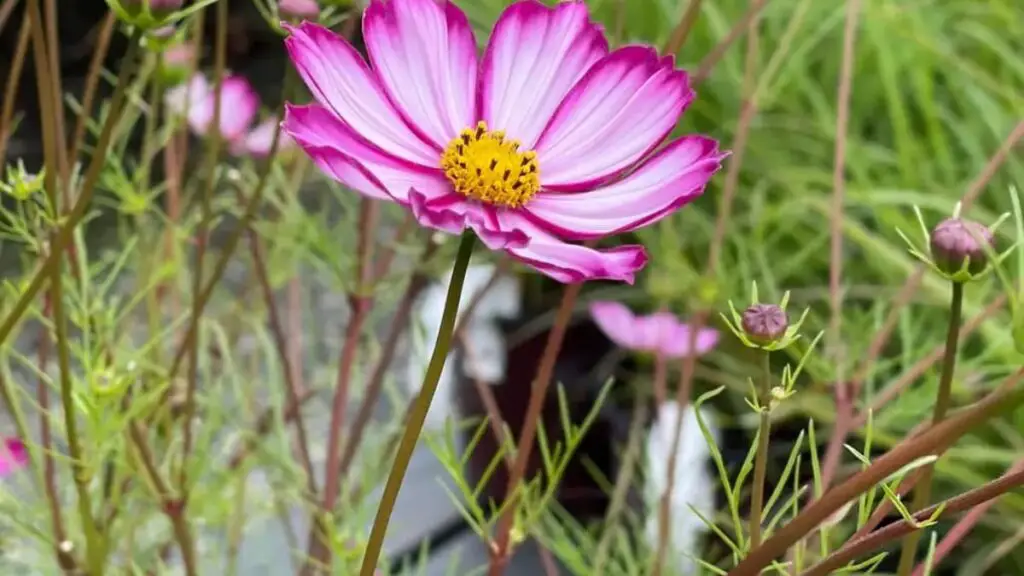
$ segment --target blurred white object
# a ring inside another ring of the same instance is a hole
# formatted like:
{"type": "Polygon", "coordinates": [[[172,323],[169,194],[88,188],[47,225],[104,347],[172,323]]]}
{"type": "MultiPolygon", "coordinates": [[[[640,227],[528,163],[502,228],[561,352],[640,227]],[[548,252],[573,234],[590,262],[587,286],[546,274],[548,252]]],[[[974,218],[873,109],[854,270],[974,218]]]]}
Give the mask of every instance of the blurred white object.
{"type": "MultiPolygon", "coordinates": [[[[500,382],[505,374],[505,342],[498,321],[502,319],[513,319],[519,317],[521,306],[520,284],[517,278],[503,274],[479,301],[465,325],[464,338],[471,348],[463,354],[462,372],[468,376],[492,384],[500,382]]],[[[451,272],[444,279],[427,287],[422,294],[413,315],[414,344],[408,361],[406,383],[410,394],[417,394],[433,351],[433,344],[440,328],[451,272]]],[[[435,429],[442,427],[445,420],[455,412],[454,394],[455,376],[450,353],[426,418],[426,426],[435,429]]],[[[488,264],[469,267],[461,296],[459,320],[463,318],[463,311],[489,283],[495,272],[495,266],[488,264]]],[[[459,342],[453,342],[453,348],[458,346],[459,342]]]]}
{"type": "MultiPolygon", "coordinates": [[[[699,558],[701,539],[708,528],[691,509],[690,505],[706,518],[712,518],[715,511],[715,492],[717,479],[712,476],[709,466],[711,452],[701,431],[693,405],[687,405],[682,412],[683,422],[675,466],[675,475],[670,506],[671,539],[669,561],[677,575],[697,574],[697,565],[691,558],[699,558]]],[[[652,549],[657,549],[660,501],[667,488],[669,463],[676,424],[680,411],[677,402],[671,401],[660,406],[655,420],[649,432],[646,445],[646,478],[645,493],[648,510],[645,527],[645,536],[652,549]]],[[[719,443],[719,434],[711,414],[705,409],[700,412],[715,442],[719,443]]]]}

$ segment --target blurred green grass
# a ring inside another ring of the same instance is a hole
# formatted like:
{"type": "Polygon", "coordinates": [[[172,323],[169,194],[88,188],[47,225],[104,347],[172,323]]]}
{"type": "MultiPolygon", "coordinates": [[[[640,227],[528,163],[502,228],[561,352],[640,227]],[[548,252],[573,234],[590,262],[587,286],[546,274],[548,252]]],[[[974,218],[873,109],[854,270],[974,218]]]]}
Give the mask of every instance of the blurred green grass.
{"type": "MultiPolygon", "coordinates": [[[[831,381],[852,375],[916,263],[896,233],[898,227],[914,236],[918,229],[912,208],[918,204],[930,224],[946,216],[1024,115],[1024,5],[1017,0],[864,0],[859,18],[847,140],[843,282],[847,288],[842,333],[846,364],[836,368],[819,353],[809,368],[811,381],[794,399],[795,414],[828,424],[834,419],[831,381]]],[[[722,256],[718,286],[720,299],[745,302],[751,281],[758,281],[763,296],[777,298],[792,289],[794,306],[812,308],[808,333],[826,328],[828,318],[829,223],[845,1],[771,0],[760,15],[757,61],[757,114],[752,122],[722,256]]],[[[699,202],[640,235],[651,251],[651,266],[640,285],[662,298],[665,285],[676,286],[673,305],[684,311],[705,263],[724,178],[722,173],[699,202]]],[[[940,279],[926,274],[866,385],[865,397],[883,388],[942,343],[949,288],[940,279]]],[[[960,492],[995,477],[1024,452],[1024,414],[1019,413],[963,440],[939,465],[939,491],[944,495],[960,492]]],[[[745,38],[735,43],[697,90],[698,94],[679,131],[709,133],[730,149],[736,133],[743,94],[745,38]]],[[[1010,339],[1009,314],[1002,310],[964,342],[955,385],[956,399],[965,403],[995,385],[1022,362],[1010,339]]],[[[616,42],[664,45],[688,3],[671,0],[591,0],[588,4],[616,42]]],[[[680,65],[693,71],[748,8],[748,0],[704,1],[694,30],[676,57],[680,65]]],[[[1024,526],[1024,494],[1011,494],[1000,501],[965,543],[962,569],[971,574],[991,551],[1024,526]]],[[[875,443],[891,444],[929,415],[937,372],[932,370],[876,416],[875,443]]],[[[967,215],[987,223],[1011,209],[1009,187],[1024,184],[1024,164],[1014,152],[989,182],[967,215]]],[[[712,360],[721,370],[707,370],[714,381],[734,388],[733,401],[741,404],[748,365],[728,344],[712,360]]],[[[505,4],[498,0],[459,1],[483,34],[505,4]]],[[[998,284],[991,280],[968,287],[965,316],[971,318],[1000,293],[998,284]]],[[[1024,552],[1011,552],[991,569],[1011,574],[1024,571],[1024,552]]],[[[1015,241],[1011,225],[1001,229],[1005,246],[1015,241]]]]}

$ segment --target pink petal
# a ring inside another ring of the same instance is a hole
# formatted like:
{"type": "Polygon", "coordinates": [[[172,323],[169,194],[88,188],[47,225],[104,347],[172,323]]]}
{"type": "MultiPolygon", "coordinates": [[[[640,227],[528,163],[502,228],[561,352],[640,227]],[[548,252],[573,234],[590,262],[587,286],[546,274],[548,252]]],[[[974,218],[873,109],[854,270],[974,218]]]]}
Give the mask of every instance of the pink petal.
{"type": "Polygon", "coordinates": [[[464,14],[452,2],[432,0],[391,0],[387,2],[374,0],[370,3],[364,14],[363,29],[370,60],[378,77],[391,99],[410,122],[417,127],[437,146],[443,148],[464,129],[476,125],[477,46],[471,28],[464,14]]]}
{"type": "Polygon", "coordinates": [[[394,157],[381,151],[360,138],[352,128],[341,121],[326,108],[317,104],[302,106],[288,104],[282,129],[295,140],[327,175],[355,190],[372,197],[393,200],[406,205],[410,188],[416,188],[422,194],[430,198],[450,193],[452,188],[439,169],[428,169],[394,157]],[[368,172],[374,176],[368,180],[363,175],[368,172]]]}
{"type": "MultiPolygon", "coordinates": [[[[241,138],[255,117],[259,107],[259,97],[249,83],[244,77],[231,75],[223,79],[220,95],[220,116],[219,121],[221,137],[229,143],[241,138]]],[[[201,135],[208,134],[215,115],[216,89],[215,84],[208,84],[208,89],[200,105],[190,109],[188,119],[190,126],[195,133],[201,135]]]]}
{"type": "Polygon", "coordinates": [[[460,234],[467,229],[472,229],[481,240],[489,249],[498,250],[525,246],[529,240],[525,232],[513,226],[506,227],[499,217],[495,208],[468,200],[456,192],[431,199],[417,190],[410,190],[409,195],[409,206],[414,216],[421,225],[452,234],[460,234]]]}
{"type": "Polygon", "coordinates": [[[712,350],[717,344],[719,337],[719,332],[712,328],[703,328],[697,333],[694,347],[691,350],[690,343],[692,337],[692,328],[685,324],[678,324],[673,331],[672,336],[663,340],[659,347],[660,351],[665,357],[676,358],[688,356],[692,354],[702,355],[712,350]]]}
{"type": "MultiPolygon", "coordinates": [[[[264,157],[268,155],[272,146],[275,132],[279,121],[275,118],[270,118],[261,123],[247,134],[243,141],[241,147],[244,152],[257,157],[264,157]]],[[[282,129],[278,137],[278,152],[283,151],[295,145],[294,140],[282,129]]]]}
{"type": "Polygon", "coordinates": [[[628,349],[636,349],[638,337],[637,318],[627,307],[620,303],[611,301],[599,301],[591,304],[589,308],[592,317],[595,322],[608,338],[621,347],[628,349]]]}
{"type": "Polygon", "coordinates": [[[4,445],[0,450],[0,478],[5,477],[25,467],[28,462],[28,452],[22,441],[16,438],[6,438],[2,440],[4,445]]]}
{"type": "Polygon", "coordinates": [[[608,45],[599,26],[590,21],[586,6],[583,1],[562,2],[551,9],[533,0],[515,2],[503,12],[496,24],[484,57],[481,77],[480,108],[481,117],[491,129],[505,130],[508,136],[519,140],[525,150],[533,148],[562,99],[590,67],[608,53],[608,45]]]}
{"type": "Polygon", "coordinates": [[[673,69],[673,57],[659,58],[653,47],[627,46],[613,52],[592,67],[566,96],[535,147],[540,160],[541,174],[545,187],[568,190],[582,189],[621,173],[650,152],[667,136],[694,95],[689,87],[687,73],[673,69]]]}
{"type": "Polygon", "coordinates": [[[572,283],[603,279],[621,281],[632,284],[636,273],[647,263],[647,256],[642,246],[630,245],[604,250],[597,250],[579,245],[567,243],[550,234],[518,213],[506,212],[501,215],[505,229],[512,226],[525,232],[530,242],[523,248],[508,248],[509,254],[555,280],[564,283],[572,283]]]}
{"type": "MultiPolygon", "coordinates": [[[[213,104],[209,96],[210,86],[203,74],[195,74],[189,81],[172,88],[165,93],[164,100],[165,105],[171,113],[180,115],[185,114],[187,109],[190,113],[201,106],[213,104]]],[[[212,112],[204,112],[204,113],[212,116],[212,112]]]]}
{"type": "Polygon", "coordinates": [[[390,102],[376,77],[356,51],[345,41],[324,27],[304,21],[299,27],[284,25],[291,34],[285,42],[291,58],[304,81],[318,101],[330,110],[364,140],[401,159],[431,168],[439,165],[440,151],[417,136],[390,102]]]}
{"type": "Polygon", "coordinates": [[[565,193],[541,192],[534,196],[523,209],[561,238],[577,240],[597,238],[633,230],[652,223],[700,196],[712,175],[719,170],[723,157],[715,141],[701,136],[688,136],[676,140],[660,151],[633,173],[618,182],[589,192],[565,193]]]}

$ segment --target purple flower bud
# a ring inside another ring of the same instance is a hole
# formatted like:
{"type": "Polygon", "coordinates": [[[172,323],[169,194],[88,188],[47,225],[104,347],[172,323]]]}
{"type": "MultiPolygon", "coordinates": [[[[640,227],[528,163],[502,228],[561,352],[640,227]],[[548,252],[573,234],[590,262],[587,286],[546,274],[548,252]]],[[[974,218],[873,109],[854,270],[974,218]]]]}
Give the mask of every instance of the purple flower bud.
{"type": "Polygon", "coordinates": [[[136,16],[142,12],[144,6],[148,5],[150,14],[157,18],[163,18],[182,8],[183,0],[121,0],[121,5],[131,16],[136,16]]]}
{"type": "Polygon", "coordinates": [[[773,304],[754,304],[745,309],[742,315],[742,327],[747,337],[753,342],[760,345],[773,344],[783,337],[789,325],[787,315],[781,307],[773,304]]]}
{"type": "Polygon", "coordinates": [[[976,222],[959,218],[949,218],[939,223],[932,232],[930,247],[934,263],[939,270],[949,274],[955,274],[961,270],[965,262],[969,259],[968,272],[972,274],[980,273],[988,265],[987,249],[994,247],[994,235],[988,228],[976,222]]]}
{"type": "Polygon", "coordinates": [[[164,51],[160,66],[159,72],[161,80],[168,86],[174,86],[179,84],[185,80],[191,70],[195,53],[194,47],[191,43],[174,44],[164,51]]]}
{"type": "Polygon", "coordinates": [[[314,20],[318,18],[320,10],[317,0],[280,0],[279,5],[279,11],[281,15],[288,18],[314,20]]]}

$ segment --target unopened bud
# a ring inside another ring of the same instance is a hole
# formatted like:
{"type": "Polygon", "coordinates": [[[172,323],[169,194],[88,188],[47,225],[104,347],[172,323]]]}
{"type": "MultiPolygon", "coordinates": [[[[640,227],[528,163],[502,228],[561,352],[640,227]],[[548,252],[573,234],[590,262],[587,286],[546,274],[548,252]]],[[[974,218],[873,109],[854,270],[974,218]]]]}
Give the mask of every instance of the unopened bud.
{"type": "Polygon", "coordinates": [[[315,20],[319,17],[320,9],[318,2],[315,0],[281,0],[279,3],[279,11],[281,16],[287,18],[300,20],[304,19],[309,20],[315,20]]]}
{"type": "Polygon", "coordinates": [[[961,271],[966,263],[968,274],[978,274],[986,268],[988,261],[987,251],[994,246],[994,236],[990,229],[976,222],[955,217],[940,222],[933,230],[930,240],[930,245],[933,262],[938,269],[947,274],[955,274],[961,271]]]}
{"type": "Polygon", "coordinates": [[[760,345],[767,345],[779,341],[785,334],[789,324],[787,315],[783,309],[777,305],[771,304],[753,304],[743,311],[741,325],[745,334],[751,342],[760,345]]]}

